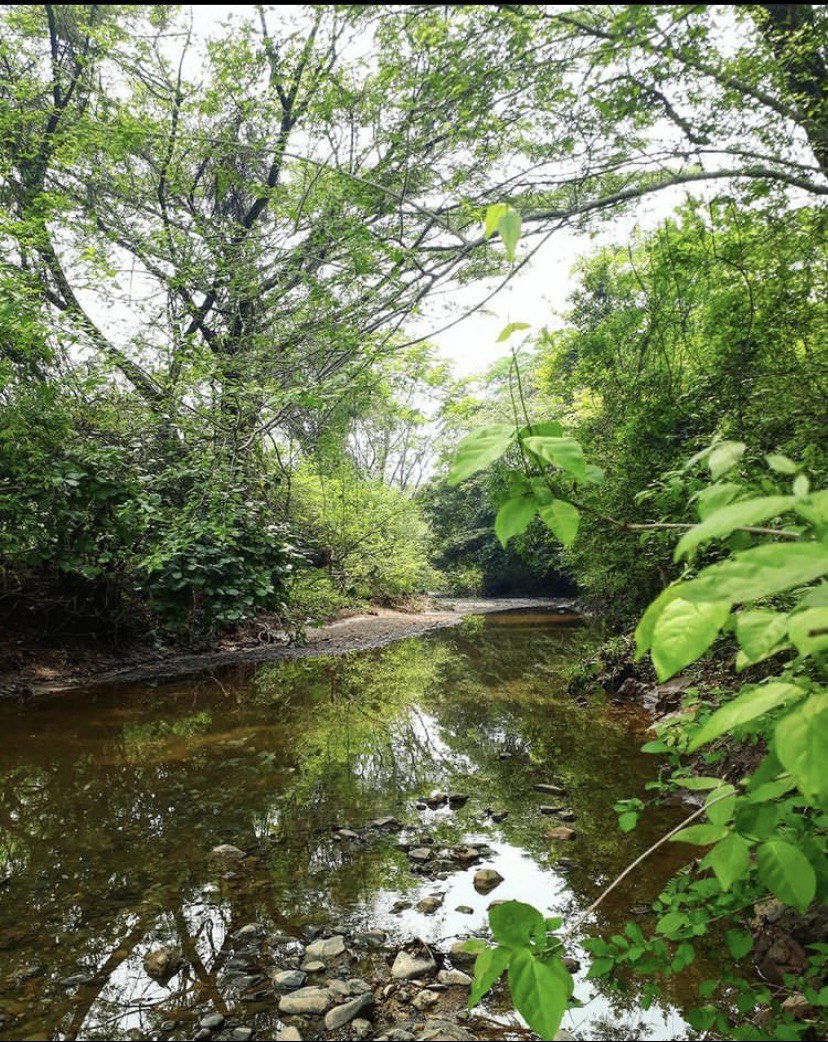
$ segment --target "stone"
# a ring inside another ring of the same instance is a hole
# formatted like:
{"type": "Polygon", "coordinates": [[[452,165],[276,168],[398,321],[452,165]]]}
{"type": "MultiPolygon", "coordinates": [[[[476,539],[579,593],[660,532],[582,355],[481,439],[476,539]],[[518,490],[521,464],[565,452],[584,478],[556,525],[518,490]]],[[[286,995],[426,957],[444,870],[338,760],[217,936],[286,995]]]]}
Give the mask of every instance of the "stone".
{"type": "Polygon", "coordinates": [[[479,893],[486,894],[492,891],[504,881],[504,877],[494,869],[485,868],[477,871],[474,877],[473,885],[479,893]]]}
{"type": "Polygon", "coordinates": [[[554,1042],[576,1042],[576,1036],[565,1029],[561,1029],[556,1033],[554,1042]]]}
{"type": "Polygon", "coordinates": [[[293,969],[291,970],[277,971],[272,974],[271,979],[274,986],[279,990],[290,991],[300,988],[306,983],[307,975],[299,970],[293,969]]]}
{"type": "Polygon", "coordinates": [[[351,1025],[351,1030],[354,1038],[358,1040],[364,1040],[369,1038],[373,1029],[372,1024],[367,1020],[360,1018],[356,1018],[351,1025]]]}
{"type": "Polygon", "coordinates": [[[467,845],[454,847],[451,855],[453,859],[462,863],[470,863],[481,858],[481,852],[479,848],[467,845]]]}
{"type": "Polygon", "coordinates": [[[242,940],[254,938],[258,936],[263,932],[260,926],[255,923],[250,923],[240,928],[235,934],[235,938],[242,940]]]}
{"type": "Polygon", "coordinates": [[[392,977],[398,980],[408,980],[433,974],[437,969],[437,964],[430,954],[426,953],[415,956],[402,949],[397,955],[391,970],[392,977]]]}
{"type": "Polygon", "coordinates": [[[320,960],[307,960],[301,964],[301,970],[309,974],[315,974],[322,973],[326,968],[325,963],[320,960]]]}
{"type": "Polygon", "coordinates": [[[284,995],[279,1001],[279,1013],[287,1015],[320,1015],[326,1012],[331,1003],[331,996],[328,988],[310,987],[305,987],[284,995]]]}
{"type": "Polygon", "coordinates": [[[327,986],[334,996],[343,997],[350,996],[350,988],[347,982],[342,980],[333,979],[327,982],[327,986]]]}
{"type": "Polygon", "coordinates": [[[369,983],[361,979],[353,978],[348,981],[349,991],[351,995],[359,995],[371,991],[371,987],[369,983]]]}
{"type": "Polygon", "coordinates": [[[472,983],[472,977],[459,970],[454,969],[452,970],[441,970],[438,974],[437,979],[438,983],[448,987],[456,986],[469,987],[472,983]]]}
{"type": "Polygon", "coordinates": [[[576,815],[574,811],[570,810],[563,810],[559,812],[558,816],[561,821],[567,822],[571,822],[576,820],[576,815]]]}
{"type": "Polygon", "coordinates": [[[252,1028],[244,1026],[234,1028],[231,1034],[231,1039],[235,1042],[248,1042],[253,1038],[254,1032],[252,1028]]]}
{"type": "Polygon", "coordinates": [[[436,896],[428,896],[419,902],[416,907],[418,911],[424,914],[429,915],[436,913],[443,905],[443,898],[436,896]]]}
{"type": "Polygon", "coordinates": [[[409,859],[421,863],[428,862],[433,856],[433,852],[430,848],[421,847],[410,850],[408,854],[409,859]]]}
{"type": "Polygon", "coordinates": [[[460,905],[454,910],[460,914],[469,915],[474,914],[474,909],[470,906],[464,905],[460,905]]]}
{"type": "Polygon", "coordinates": [[[448,800],[449,806],[453,808],[458,808],[464,806],[470,799],[469,795],[456,793],[449,795],[448,800]]]}
{"type": "Polygon", "coordinates": [[[302,1042],[302,1036],[298,1029],[293,1026],[287,1026],[280,1031],[277,1036],[277,1042],[302,1042]]]}
{"type": "Polygon", "coordinates": [[[391,907],[390,911],[394,914],[398,914],[412,907],[412,902],[404,900],[397,900],[391,907]]]}
{"type": "Polygon", "coordinates": [[[448,803],[449,798],[446,793],[435,791],[427,798],[425,802],[430,809],[437,809],[448,803]]]}
{"type": "Polygon", "coordinates": [[[169,946],[164,946],[150,952],[143,958],[143,967],[148,976],[157,981],[166,982],[184,966],[185,962],[179,949],[169,946]]]}
{"type": "Polygon", "coordinates": [[[373,995],[368,992],[341,1005],[333,1007],[325,1016],[325,1026],[328,1031],[337,1031],[368,1010],[373,1007],[373,995]]]}
{"type": "Polygon", "coordinates": [[[424,1011],[431,1008],[437,1004],[439,1000],[439,994],[433,991],[427,989],[418,993],[414,998],[412,1004],[418,1011],[424,1011]]]}
{"type": "Polygon", "coordinates": [[[566,956],[561,960],[565,968],[571,973],[577,973],[581,967],[581,963],[577,958],[566,956]]]}
{"type": "Polygon", "coordinates": [[[540,813],[549,816],[553,815],[557,815],[564,810],[562,807],[551,805],[544,805],[540,807],[540,813]]]}
{"type": "Polygon", "coordinates": [[[395,1028],[383,1035],[378,1037],[377,1042],[409,1042],[418,1037],[404,1029],[395,1028]]]}
{"type": "Polygon", "coordinates": [[[317,940],[307,946],[304,957],[308,960],[314,960],[318,959],[326,962],[345,953],[345,941],[343,935],[338,935],[333,937],[317,940]]]}
{"type": "Polygon", "coordinates": [[[392,816],[384,816],[368,822],[366,827],[390,831],[397,831],[401,830],[403,826],[397,819],[392,816]]]}
{"type": "Polygon", "coordinates": [[[360,837],[358,833],[350,829],[342,828],[336,831],[334,838],[343,841],[356,841],[360,839],[360,837]]]}
{"type": "Polygon", "coordinates": [[[548,784],[544,783],[542,784],[537,784],[533,787],[537,792],[549,795],[563,795],[566,793],[566,789],[559,785],[555,784],[548,784]]]}
{"type": "Polygon", "coordinates": [[[547,838],[556,841],[570,841],[576,838],[576,834],[575,830],[566,826],[561,826],[550,829],[547,833],[547,838]]]}
{"type": "Polygon", "coordinates": [[[221,844],[212,849],[210,856],[213,860],[229,863],[240,862],[246,859],[246,854],[237,847],[231,844],[221,844]]]}
{"type": "Polygon", "coordinates": [[[509,811],[492,811],[491,816],[492,820],[496,823],[500,823],[507,819],[509,815],[509,811]]]}
{"type": "Polygon", "coordinates": [[[807,1020],[813,1015],[814,1011],[807,999],[803,994],[797,992],[790,995],[781,1003],[781,1009],[786,1012],[791,1014],[795,1020],[807,1020]]]}
{"type": "Polygon", "coordinates": [[[417,1037],[428,1042],[474,1042],[474,1036],[468,1031],[458,1024],[442,1020],[427,1020],[423,1033],[417,1037]]]}
{"type": "Polygon", "coordinates": [[[212,1013],[202,1018],[199,1022],[200,1027],[212,1031],[221,1027],[225,1024],[225,1019],[223,1015],[219,1013],[212,1013]]]}
{"type": "Polygon", "coordinates": [[[458,965],[463,965],[472,966],[476,959],[475,955],[464,950],[464,941],[457,941],[452,945],[449,953],[452,962],[458,965]]]}

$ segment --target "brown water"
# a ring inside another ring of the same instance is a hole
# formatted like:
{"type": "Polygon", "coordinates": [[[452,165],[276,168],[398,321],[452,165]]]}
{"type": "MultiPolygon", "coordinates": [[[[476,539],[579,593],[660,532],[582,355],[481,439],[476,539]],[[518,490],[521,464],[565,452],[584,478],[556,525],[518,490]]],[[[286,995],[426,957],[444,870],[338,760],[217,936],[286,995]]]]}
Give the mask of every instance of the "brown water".
{"type": "MultiPolygon", "coordinates": [[[[612,807],[617,798],[641,794],[658,766],[639,751],[641,720],[611,707],[579,707],[565,693],[567,669],[585,655],[594,636],[569,620],[536,614],[473,618],[459,628],[402,641],[375,652],[275,663],[175,684],[88,690],[29,704],[0,706],[0,1039],[189,1038],[193,1028],[160,1029],[169,1015],[208,1001],[227,1004],[218,983],[225,940],[247,922],[294,934],[309,926],[345,922],[443,943],[483,926],[489,900],[473,890],[470,872],[458,872],[440,885],[446,901],[436,916],[389,912],[400,897],[416,901],[435,886],[413,875],[394,837],[349,847],[336,841],[332,829],[386,814],[423,825],[448,841],[484,839],[497,851],[489,861],[506,879],[493,897],[525,899],[568,918],[585,908],[623,866],[675,821],[676,811],[654,811],[634,834],[621,836],[612,807]],[[578,835],[572,843],[550,844],[535,783],[552,779],[566,784],[578,835]],[[143,955],[160,943],[175,943],[192,964],[169,988],[151,981],[142,970],[143,955]],[[231,843],[255,855],[242,879],[229,882],[208,855],[220,843],[231,843]],[[436,787],[472,796],[462,810],[417,811],[416,800],[436,787]],[[510,812],[500,825],[486,813],[491,808],[510,812]],[[473,907],[472,916],[453,911],[459,904],[473,907]]],[[[612,1001],[583,981],[577,992],[587,1005],[571,1015],[568,1026],[596,1038],[599,1020],[634,1026],[609,1037],[669,1038],[684,1031],[681,1017],[669,1002],[641,1013],[634,993],[612,1001]]],[[[601,906],[593,925],[603,933],[616,930],[632,907],[651,901],[684,854],[672,846],[601,906]]],[[[265,1011],[250,1022],[260,1038],[274,1038],[275,1022],[265,1011]]]]}

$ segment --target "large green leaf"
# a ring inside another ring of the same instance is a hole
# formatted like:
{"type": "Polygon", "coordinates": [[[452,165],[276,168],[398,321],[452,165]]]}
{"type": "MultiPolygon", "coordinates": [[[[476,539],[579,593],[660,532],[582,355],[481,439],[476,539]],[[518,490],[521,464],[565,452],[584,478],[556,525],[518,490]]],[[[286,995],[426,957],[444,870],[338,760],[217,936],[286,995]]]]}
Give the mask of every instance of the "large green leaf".
{"type": "Polygon", "coordinates": [[[671,842],[681,842],[696,845],[707,845],[719,842],[728,834],[728,830],[723,826],[705,823],[686,827],[670,837],[671,842]]]}
{"type": "Polygon", "coordinates": [[[776,728],[774,748],[779,761],[794,777],[801,792],[807,796],[828,804],[828,693],[814,694],[797,706],[779,722],[776,728]]]}
{"type": "Polygon", "coordinates": [[[455,485],[487,466],[505,453],[516,440],[516,428],[507,424],[491,424],[471,433],[459,443],[448,476],[448,484],[455,485]]]}
{"type": "Polygon", "coordinates": [[[587,480],[586,466],[581,445],[575,439],[567,437],[533,436],[525,439],[524,444],[528,449],[542,460],[564,470],[572,475],[577,479],[583,481],[587,480]]]}
{"type": "Polygon", "coordinates": [[[535,939],[544,935],[546,927],[542,914],[533,906],[517,901],[506,901],[491,908],[489,912],[489,921],[494,939],[500,944],[509,947],[518,947],[527,946],[535,939]]]}
{"type": "Polygon", "coordinates": [[[680,586],[680,596],[686,600],[699,601],[718,600],[729,598],[734,602],[745,602],[774,595],[796,586],[810,582],[828,573],[828,546],[815,542],[802,543],[766,544],[738,553],[726,560],[706,568],[694,579],[680,586]]]}
{"type": "Polygon", "coordinates": [[[502,545],[505,547],[510,538],[523,532],[538,511],[538,503],[534,495],[530,493],[511,497],[504,502],[498,511],[495,521],[495,532],[502,545]]]}
{"type": "Polygon", "coordinates": [[[734,467],[741,459],[746,449],[745,443],[733,441],[724,441],[714,447],[708,457],[708,465],[714,481],[734,467]]]}
{"type": "Polygon", "coordinates": [[[533,957],[527,949],[520,949],[515,951],[509,965],[509,984],[515,1006],[533,1030],[543,1039],[554,1039],[566,1009],[568,998],[567,991],[560,977],[547,964],[533,957]]]}
{"type": "Polygon", "coordinates": [[[565,547],[571,545],[577,536],[580,515],[578,510],[569,503],[559,499],[555,499],[539,511],[540,518],[565,547]]]}
{"type": "Polygon", "coordinates": [[[675,550],[674,559],[678,561],[687,556],[702,543],[714,539],[728,536],[738,529],[759,524],[784,512],[792,509],[797,500],[792,496],[769,496],[742,500],[726,505],[707,516],[702,522],[684,534],[675,550]]]}
{"type": "Polygon", "coordinates": [[[484,232],[487,239],[497,231],[500,221],[509,208],[508,204],[502,203],[498,203],[489,206],[486,211],[484,219],[484,232]]]}
{"type": "Polygon", "coordinates": [[[807,858],[793,845],[780,839],[772,839],[761,844],[757,852],[757,864],[760,878],[772,893],[782,901],[804,913],[815,896],[816,888],[816,878],[813,868],[807,858]]]}
{"type": "Polygon", "coordinates": [[[745,875],[750,863],[750,845],[744,838],[737,833],[733,832],[717,843],[707,856],[706,862],[710,864],[723,890],[728,891],[735,881],[745,875]]]}
{"type": "Polygon", "coordinates": [[[775,681],[759,686],[748,688],[717,710],[694,734],[688,746],[688,751],[693,752],[708,742],[731,730],[763,715],[772,709],[803,696],[805,692],[797,686],[786,682],[775,681]]]}
{"type": "Polygon", "coordinates": [[[734,483],[723,482],[710,485],[696,495],[697,510],[700,520],[704,521],[708,516],[729,503],[739,494],[744,492],[744,487],[734,483]]]}
{"type": "Polygon", "coordinates": [[[772,654],[785,639],[788,626],[788,615],[767,609],[759,609],[750,611],[742,611],[736,618],[736,633],[745,661],[741,666],[760,661],[772,654]]]}
{"type": "Polygon", "coordinates": [[[475,964],[473,982],[469,999],[469,1006],[474,1008],[497,981],[508,966],[513,953],[511,948],[497,946],[499,947],[487,948],[478,955],[475,964]]]}
{"type": "Polygon", "coordinates": [[[697,660],[708,648],[729,616],[730,600],[693,603],[679,598],[668,603],[655,623],[652,639],[652,658],[659,680],[666,680],[687,665],[697,660]]]}
{"type": "Polygon", "coordinates": [[[517,211],[511,207],[502,215],[498,224],[498,231],[505,247],[508,261],[514,261],[516,248],[520,238],[522,227],[522,220],[517,211]]]}
{"type": "Polygon", "coordinates": [[[655,626],[662,613],[671,602],[680,596],[681,584],[677,584],[668,587],[648,606],[635,631],[636,643],[636,659],[640,659],[646,652],[651,647],[655,626]]]}
{"type": "Polygon", "coordinates": [[[828,607],[814,607],[802,612],[798,612],[790,616],[788,626],[788,634],[799,652],[803,656],[828,653],[828,607]]]}
{"type": "Polygon", "coordinates": [[[531,328],[530,324],[525,322],[511,322],[505,326],[499,335],[496,342],[501,343],[507,341],[514,333],[531,328]]]}

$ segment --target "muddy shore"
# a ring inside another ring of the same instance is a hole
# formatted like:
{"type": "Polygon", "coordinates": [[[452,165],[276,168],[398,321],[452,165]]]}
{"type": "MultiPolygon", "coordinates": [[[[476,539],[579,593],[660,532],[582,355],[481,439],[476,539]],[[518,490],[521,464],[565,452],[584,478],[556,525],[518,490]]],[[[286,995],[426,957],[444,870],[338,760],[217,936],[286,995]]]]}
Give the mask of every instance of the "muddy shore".
{"type": "Polygon", "coordinates": [[[268,631],[268,641],[253,637],[225,639],[213,649],[194,652],[171,648],[153,648],[146,645],[130,649],[120,649],[88,642],[76,647],[22,647],[19,654],[7,649],[4,666],[0,670],[0,698],[39,696],[64,692],[78,687],[116,683],[157,682],[193,676],[238,663],[252,663],[373,649],[399,639],[459,624],[464,617],[518,609],[558,610],[568,613],[575,611],[575,602],[566,598],[519,598],[453,599],[434,598],[423,611],[415,613],[377,607],[366,613],[353,615],[307,629],[302,642],[290,643],[286,635],[268,631]]]}

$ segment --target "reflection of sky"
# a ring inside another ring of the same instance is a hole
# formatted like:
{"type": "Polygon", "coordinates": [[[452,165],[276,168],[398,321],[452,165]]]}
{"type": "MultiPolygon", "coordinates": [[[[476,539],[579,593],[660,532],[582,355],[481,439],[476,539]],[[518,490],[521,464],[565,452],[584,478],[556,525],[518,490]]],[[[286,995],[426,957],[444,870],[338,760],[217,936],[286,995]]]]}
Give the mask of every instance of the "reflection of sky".
{"type": "MultiPolygon", "coordinates": [[[[172,1005],[184,1010],[223,1000],[217,980],[228,952],[227,936],[253,920],[293,933],[306,925],[345,919],[363,929],[385,928],[394,940],[418,936],[447,948],[453,939],[484,929],[491,900],[519,898],[568,919],[594,897],[600,875],[612,873],[646,837],[617,837],[605,797],[644,778],[636,736],[599,711],[582,712],[555,696],[558,670],[580,653],[584,638],[570,628],[501,626],[493,619],[476,636],[444,632],[391,646],[383,651],[291,669],[271,666],[251,688],[249,673],[218,686],[188,682],[150,693],[133,689],[26,708],[0,707],[0,765],[11,765],[0,799],[29,825],[7,894],[17,900],[32,899],[32,927],[18,945],[0,950],[0,1011],[8,993],[2,983],[37,955],[46,970],[25,1021],[29,1037],[47,1037],[55,1024],[79,1038],[126,1037],[130,1031],[154,1034],[172,1005]],[[427,833],[439,847],[488,841],[496,852],[482,864],[497,869],[506,880],[486,897],[472,887],[475,866],[434,882],[412,874],[393,834],[356,844],[336,843],[332,829],[393,812],[427,833]],[[542,831],[555,822],[540,815],[531,785],[551,762],[569,773],[581,839],[556,851],[572,863],[557,864],[542,831]],[[142,958],[159,945],[184,946],[191,965],[164,987],[145,976],[142,958]],[[209,860],[210,848],[223,841],[259,851],[232,886],[209,860]],[[434,788],[472,796],[463,810],[416,811],[414,802],[434,788]],[[445,900],[435,916],[389,910],[402,897],[415,903],[435,892],[445,900]],[[105,982],[68,990],[59,983],[63,976],[98,969],[105,982]],[[511,815],[497,826],[484,812],[487,802],[511,815]],[[236,682],[236,699],[220,693],[236,682]]],[[[657,1038],[681,1030],[681,1020],[659,1008],[641,1014],[631,1006],[657,1038]]],[[[599,997],[569,1017],[573,1025],[600,1017],[618,1018],[610,1002],[599,997]]],[[[613,928],[639,894],[604,904],[599,929],[613,928]]],[[[18,922],[0,893],[0,932],[18,922]]],[[[582,979],[577,994],[586,1003],[593,989],[582,979]]],[[[0,1038],[21,1037],[8,1022],[0,1038]]]]}

